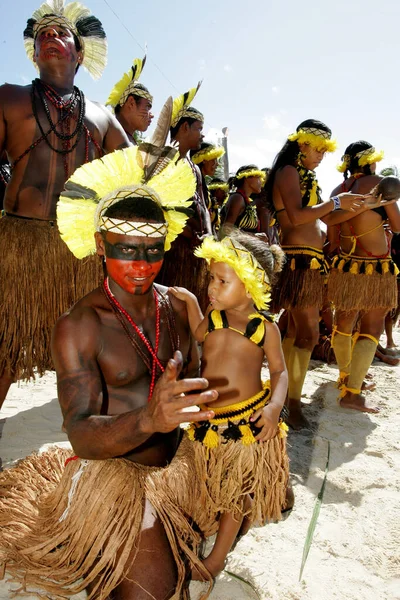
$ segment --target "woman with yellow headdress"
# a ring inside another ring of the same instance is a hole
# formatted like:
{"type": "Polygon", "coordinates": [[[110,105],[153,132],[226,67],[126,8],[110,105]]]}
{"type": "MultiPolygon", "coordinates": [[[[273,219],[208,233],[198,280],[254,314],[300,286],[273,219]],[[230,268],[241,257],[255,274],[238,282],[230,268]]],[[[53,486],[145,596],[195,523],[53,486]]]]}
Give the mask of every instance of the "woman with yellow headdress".
{"type": "Polygon", "coordinates": [[[230,225],[249,233],[257,233],[259,230],[259,220],[255,203],[250,198],[251,194],[259,194],[266,180],[266,173],[258,168],[256,165],[251,164],[240,167],[237,171],[232,185],[237,189],[230,195],[228,200],[221,210],[221,226],[230,225]]]}
{"type": "Polygon", "coordinates": [[[325,235],[319,225],[319,218],[327,222],[334,217],[336,222],[351,216],[351,211],[360,206],[359,196],[341,194],[323,202],[314,170],[319,166],[326,152],[333,152],[337,145],[331,138],[332,133],[327,125],[312,119],[302,122],[288,139],[275,159],[267,181],[267,202],[276,215],[280,226],[282,247],[286,254],[286,263],[275,290],[274,299],[274,310],[284,308],[289,311],[290,319],[283,347],[289,375],[288,406],[290,413],[288,424],[297,429],[307,425],[301,406],[301,394],[312,350],[318,340],[319,312],[323,305],[325,280],[327,275],[327,267],[322,250],[325,235]]]}
{"type": "MultiPolygon", "coordinates": [[[[361,394],[363,380],[373,360],[384,325],[386,313],[397,306],[397,285],[396,280],[397,268],[391,258],[390,239],[384,225],[388,224],[391,230],[396,232],[400,230],[400,213],[397,204],[391,200],[387,201],[372,198],[348,220],[339,225],[336,234],[339,244],[339,252],[333,261],[328,283],[328,296],[335,308],[335,324],[332,336],[332,342],[340,374],[338,384],[340,391],[338,401],[342,407],[373,413],[378,411],[361,394]],[[352,334],[359,318],[359,331],[352,334]]],[[[375,174],[376,163],[382,159],[384,153],[375,149],[368,141],[358,141],[349,145],[346,149],[338,169],[344,176],[344,181],[332,191],[332,195],[350,191],[361,194],[366,194],[384,182],[383,178],[375,174]]]]}

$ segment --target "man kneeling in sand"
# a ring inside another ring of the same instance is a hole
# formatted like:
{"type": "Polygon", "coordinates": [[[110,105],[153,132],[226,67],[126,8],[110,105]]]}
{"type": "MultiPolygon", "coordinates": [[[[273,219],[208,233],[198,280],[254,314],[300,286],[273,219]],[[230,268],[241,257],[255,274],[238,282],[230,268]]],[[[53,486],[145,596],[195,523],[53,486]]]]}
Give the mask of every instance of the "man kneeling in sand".
{"type": "Polygon", "coordinates": [[[147,599],[185,598],[189,563],[201,566],[195,553],[199,538],[191,523],[192,506],[198,499],[191,460],[191,443],[180,442],[180,423],[213,418],[213,411],[181,412],[189,406],[208,404],[217,398],[217,392],[208,390],[206,379],[179,379],[180,372],[197,374],[198,362],[196,348],[190,337],[185,303],[168,294],[167,289],[153,283],[172,241],[184,227],[186,200],[193,196],[195,184],[190,166],[184,161],[170,163],[161,174],[144,183],[144,172],[138,162],[138,147],[112,153],[77,170],[67,184],[58,204],[58,224],[63,239],[79,259],[96,250],[104,258],[107,274],[104,284],[83,298],[57,322],[53,333],[52,352],[57,375],[59,400],[73,452],[57,449],[25,460],[2,475],[5,494],[1,502],[2,556],[9,572],[24,583],[27,590],[41,588],[51,596],[68,596],[86,589],[92,599],[147,599]]]}

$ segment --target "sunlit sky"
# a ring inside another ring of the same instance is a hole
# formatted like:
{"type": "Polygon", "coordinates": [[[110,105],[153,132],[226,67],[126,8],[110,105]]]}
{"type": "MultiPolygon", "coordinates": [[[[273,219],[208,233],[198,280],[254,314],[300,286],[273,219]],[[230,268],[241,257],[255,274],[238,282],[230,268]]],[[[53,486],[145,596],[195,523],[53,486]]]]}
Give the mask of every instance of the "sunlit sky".
{"type": "MultiPolygon", "coordinates": [[[[82,68],[75,81],[90,99],[104,102],[114,84],[130,66],[133,58],[142,56],[146,43],[148,60],[141,79],[154,96],[154,112],[156,117],[167,96],[184,92],[202,79],[203,83],[193,105],[204,113],[206,139],[214,140],[223,126],[229,128],[228,145],[231,172],[245,163],[256,163],[260,167],[269,166],[288,136],[303,119],[316,118],[330,126],[339,145],[338,152],[327,157],[316,172],[326,198],[343,177],[335,170],[346,145],[362,138],[386,152],[379,168],[392,164],[400,165],[399,126],[400,5],[392,0],[338,0],[331,2],[316,0],[273,2],[254,0],[250,3],[237,0],[209,0],[178,2],[159,0],[147,0],[141,3],[130,0],[87,0],[83,3],[101,20],[106,31],[109,45],[108,64],[102,78],[95,83],[82,68]]],[[[40,3],[34,0],[0,1],[3,6],[1,34],[1,81],[23,85],[28,84],[37,74],[25,54],[22,33],[27,20],[40,3]]]]}

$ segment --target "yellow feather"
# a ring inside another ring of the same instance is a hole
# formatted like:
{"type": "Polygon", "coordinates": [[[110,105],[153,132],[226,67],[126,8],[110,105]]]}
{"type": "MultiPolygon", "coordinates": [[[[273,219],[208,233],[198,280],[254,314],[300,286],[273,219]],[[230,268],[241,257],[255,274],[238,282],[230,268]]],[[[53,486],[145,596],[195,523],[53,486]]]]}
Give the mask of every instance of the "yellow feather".
{"type": "Polygon", "coordinates": [[[57,207],[57,222],[61,237],[68,246],[72,253],[79,259],[95,253],[96,249],[94,237],[95,229],[94,215],[98,204],[92,200],[73,199],[64,197],[60,197],[57,207]]]}
{"type": "Polygon", "coordinates": [[[175,126],[179,120],[179,115],[182,110],[190,105],[194,98],[201,85],[201,80],[196,87],[190,89],[186,94],[186,100],[185,98],[185,94],[183,94],[174,99],[173,103],[172,112],[171,126],[175,126]]]}
{"type": "Polygon", "coordinates": [[[122,78],[116,83],[111,92],[105,104],[113,107],[117,106],[120,102],[122,96],[129,85],[130,84],[138,80],[141,74],[145,64],[146,60],[146,55],[143,59],[135,58],[133,61],[132,69],[127,72],[123,74],[122,78]]]}

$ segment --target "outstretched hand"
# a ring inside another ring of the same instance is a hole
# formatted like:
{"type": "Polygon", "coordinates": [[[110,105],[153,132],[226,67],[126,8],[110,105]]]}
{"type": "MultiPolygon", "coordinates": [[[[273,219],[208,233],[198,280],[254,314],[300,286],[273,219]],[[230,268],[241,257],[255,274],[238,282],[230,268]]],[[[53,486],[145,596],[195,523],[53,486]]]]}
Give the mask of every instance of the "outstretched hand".
{"type": "Polygon", "coordinates": [[[340,199],[340,208],[347,211],[355,212],[363,206],[364,202],[364,196],[359,194],[355,194],[348,192],[342,193],[337,195],[340,199]]]}
{"type": "Polygon", "coordinates": [[[178,379],[183,363],[182,355],[178,350],[169,361],[165,370],[155,386],[152,398],[147,405],[144,420],[144,429],[152,434],[156,432],[167,433],[172,431],[181,424],[187,422],[197,422],[213,418],[214,414],[213,410],[199,411],[184,411],[184,409],[195,405],[211,403],[217,399],[218,393],[214,390],[207,390],[209,384],[205,378],[178,379]],[[199,393],[194,393],[186,396],[185,394],[193,391],[199,391],[199,393]]]}
{"type": "Polygon", "coordinates": [[[180,300],[186,302],[190,299],[195,298],[194,294],[193,294],[188,290],[187,289],[182,287],[175,286],[173,287],[169,287],[168,290],[171,294],[180,300]]]}
{"type": "Polygon", "coordinates": [[[382,194],[376,195],[372,192],[369,194],[364,196],[365,207],[369,209],[388,206],[397,202],[398,198],[387,200],[383,200],[382,194]]]}

